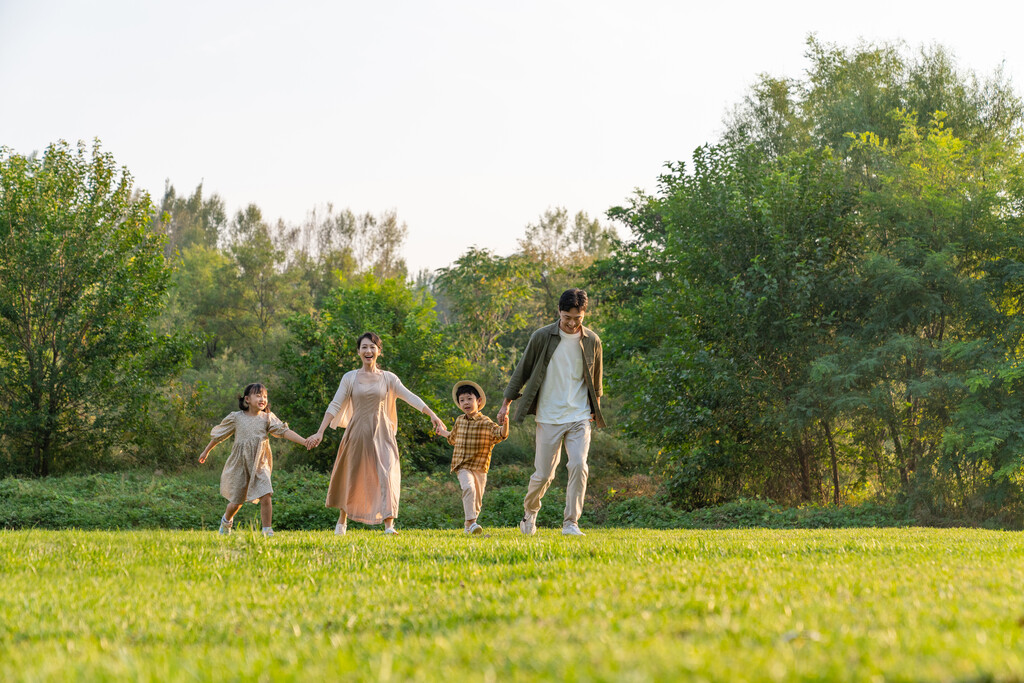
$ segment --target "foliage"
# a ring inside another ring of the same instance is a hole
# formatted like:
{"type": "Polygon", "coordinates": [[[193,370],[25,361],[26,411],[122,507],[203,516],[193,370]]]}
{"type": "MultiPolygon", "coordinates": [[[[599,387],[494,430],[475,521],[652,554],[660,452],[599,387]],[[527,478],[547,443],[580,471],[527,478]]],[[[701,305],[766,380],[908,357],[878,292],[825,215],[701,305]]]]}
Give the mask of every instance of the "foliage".
{"type": "MultiPolygon", "coordinates": [[[[284,399],[293,428],[305,435],[317,429],[344,373],[359,367],[355,339],[365,331],[373,331],[381,337],[384,347],[380,362],[382,367],[397,374],[406,386],[438,412],[450,402],[450,387],[465,373],[466,363],[450,353],[449,342],[433,308],[433,302],[425,292],[414,293],[400,281],[388,279],[380,282],[368,275],[345,284],[333,291],[321,311],[312,315],[295,315],[286,322],[292,336],[281,357],[282,366],[295,377],[284,399]]],[[[429,422],[424,417],[399,407],[399,450],[405,452],[413,444],[430,444],[429,422]]],[[[333,463],[341,433],[329,429],[310,464],[320,469],[328,469],[333,463]]],[[[445,463],[444,450],[439,447],[423,456],[419,450],[412,451],[414,467],[430,469],[445,463]]]]}
{"type": "Polygon", "coordinates": [[[505,347],[501,342],[530,324],[530,300],[533,294],[532,281],[536,264],[519,255],[500,257],[485,250],[471,248],[449,267],[440,269],[433,282],[433,289],[439,297],[443,311],[447,314],[450,334],[459,350],[480,372],[475,378],[486,390],[492,387],[496,397],[514,368],[518,349],[505,347]]]}
{"type": "MultiPolygon", "coordinates": [[[[533,329],[554,319],[559,298],[562,292],[572,287],[589,288],[591,283],[586,276],[587,268],[597,260],[608,256],[620,245],[617,233],[613,226],[604,226],[596,219],[592,219],[584,212],[578,212],[570,223],[567,209],[561,207],[544,211],[536,223],[527,224],[524,237],[519,240],[519,253],[535,266],[533,286],[532,308],[533,324],[517,340],[517,344],[524,345],[533,329]]],[[[599,306],[595,299],[588,303],[588,313],[595,314],[599,306]]]]}
{"type": "Polygon", "coordinates": [[[215,248],[227,233],[227,215],[222,197],[216,194],[204,198],[202,182],[198,185],[192,194],[188,196],[179,195],[173,186],[167,182],[159,210],[153,217],[155,231],[166,236],[164,245],[165,255],[169,260],[174,254],[183,252],[191,247],[215,248]]]}
{"type": "Polygon", "coordinates": [[[737,112],[722,143],[697,150],[692,170],[672,163],[655,197],[641,195],[609,214],[629,224],[635,238],[591,270],[610,309],[604,337],[608,357],[625,359],[609,373],[625,395],[628,432],[659,448],[674,500],[687,508],[756,495],[791,502],[838,502],[855,490],[899,496],[934,515],[1017,513],[1023,506],[1017,368],[1022,340],[1017,315],[1022,238],[1022,104],[999,72],[987,82],[957,71],[953,58],[941,47],[908,58],[896,47],[863,45],[847,51],[810,39],[806,79],[762,78],[737,112]]]}
{"type": "Polygon", "coordinates": [[[661,449],[672,464],[674,489],[679,500],[689,506],[712,504],[745,492],[747,487],[788,497],[810,499],[812,462],[806,448],[806,406],[800,405],[794,388],[806,380],[810,361],[828,341],[842,318],[842,300],[851,274],[842,257],[851,247],[850,196],[845,190],[840,168],[828,153],[804,152],[768,162],[742,150],[708,148],[697,151],[692,175],[679,165],[662,177],[663,199],[640,197],[632,210],[621,214],[637,226],[638,239],[617,255],[620,270],[634,270],[630,280],[655,282],[605,294],[627,312],[609,326],[610,352],[625,355],[616,384],[627,399],[626,431],[661,449]],[[662,230],[646,230],[654,213],[662,230]]]}
{"type": "Polygon", "coordinates": [[[0,430],[4,436],[0,471],[29,472],[39,475],[86,466],[106,458],[116,449],[131,449],[133,434],[145,430],[146,405],[153,388],[173,374],[186,358],[185,342],[177,335],[156,336],[147,326],[162,307],[170,273],[164,261],[161,240],[149,230],[152,208],[148,196],[134,191],[131,176],[95,143],[90,156],[82,142],[76,149],[61,141],[48,147],[41,157],[22,157],[5,148],[0,153],[0,430]]]}
{"type": "MultiPolygon", "coordinates": [[[[36,479],[0,478],[0,528],[91,529],[216,529],[226,501],[219,494],[219,467],[228,453],[214,451],[216,464],[205,469],[169,473],[133,472],[74,475],[36,479]]],[[[641,473],[627,476],[594,468],[588,490],[583,523],[584,528],[621,527],[713,529],[732,528],[841,528],[922,524],[941,526],[982,524],[996,528],[1020,529],[1024,524],[1024,514],[993,519],[943,517],[912,510],[910,505],[866,503],[847,506],[783,506],[766,499],[741,499],[688,512],[675,507],[656,480],[641,473]]],[[[274,527],[279,530],[332,530],[338,512],[323,505],[330,475],[302,466],[274,469],[274,527]]],[[[457,529],[464,519],[456,475],[443,471],[431,473],[404,472],[398,527],[404,529],[457,529]]],[[[515,528],[523,513],[523,501],[533,466],[501,462],[490,470],[480,523],[489,528],[515,528]]],[[[561,467],[545,499],[538,519],[541,529],[561,527],[566,477],[561,467]]],[[[242,529],[259,523],[258,505],[245,505],[235,518],[242,529]]],[[[351,528],[364,528],[354,521],[351,528]]]]}
{"type": "Polygon", "coordinates": [[[974,145],[993,143],[1010,146],[1019,143],[1024,106],[1001,67],[986,79],[959,69],[954,55],[940,44],[926,47],[912,53],[899,43],[862,43],[850,48],[826,43],[812,36],[807,39],[806,59],[810,63],[802,80],[763,74],[729,119],[723,142],[731,145],[752,143],[768,156],[779,156],[809,147],[834,149],[841,158],[853,144],[848,132],[872,131],[882,140],[898,141],[903,126],[890,115],[895,111],[915,112],[924,117],[941,110],[948,115],[947,125],[958,132],[959,137],[974,145]]]}

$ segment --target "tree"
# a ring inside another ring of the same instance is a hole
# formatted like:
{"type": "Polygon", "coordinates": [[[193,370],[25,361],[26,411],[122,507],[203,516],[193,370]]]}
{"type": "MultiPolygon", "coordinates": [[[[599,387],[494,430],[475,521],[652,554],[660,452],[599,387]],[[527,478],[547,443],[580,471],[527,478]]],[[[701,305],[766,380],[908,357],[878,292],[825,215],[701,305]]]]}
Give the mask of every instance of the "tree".
{"type": "Polygon", "coordinates": [[[479,371],[479,380],[486,386],[496,387],[504,384],[515,365],[517,349],[509,345],[509,336],[529,327],[529,319],[523,305],[534,293],[532,284],[537,266],[520,255],[500,257],[485,250],[471,248],[451,266],[439,270],[433,283],[443,314],[450,326],[450,333],[458,349],[479,371]]]}
{"type": "Polygon", "coordinates": [[[129,427],[136,423],[154,386],[174,371],[185,358],[185,348],[172,337],[156,338],[147,325],[162,307],[170,273],[163,256],[163,240],[150,229],[152,208],[148,195],[134,191],[130,174],[96,143],[90,156],[83,142],[74,148],[62,141],[49,146],[41,157],[21,156],[6,148],[0,152],[0,425],[12,470],[44,475],[87,463],[99,452],[130,443],[129,427]]]}
{"type": "Polygon", "coordinates": [[[1022,104],[1000,72],[985,81],[956,70],[954,58],[941,47],[909,56],[897,45],[862,45],[848,51],[810,39],[806,79],[762,78],[730,123],[722,144],[698,150],[692,171],[671,164],[655,197],[639,196],[609,215],[629,223],[635,238],[592,271],[611,310],[605,315],[607,356],[628,358],[610,376],[632,399],[628,428],[663,449],[675,495],[694,505],[752,493],[794,500],[842,501],[846,486],[861,485],[899,493],[944,514],[967,506],[992,512],[1024,505],[1018,391],[1022,332],[1019,320],[1024,226],[1022,104]]]}
{"type": "Polygon", "coordinates": [[[522,302],[531,295],[530,278],[532,274],[529,262],[519,256],[499,257],[484,249],[471,248],[450,267],[439,269],[434,282],[434,287],[444,299],[452,317],[448,322],[456,327],[460,347],[464,349],[470,362],[479,362],[493,352],[492,347],[503,335],[526,326],[527,322],[522,312],[522,302]]]}
{"type": "MultiPolygon", "coordinates": [[[[578,212],[571,221],[567,210],[561,207],[546,210],[537,222],[526,225],[524,237],[519,240],[519,253],[531,266],[533,296],[520,304],[528,321],[519,334],[508,338],[511,347],[524,347],[533,329],[554,319],[558,300],[562,292],[571,287],[588,289],[587,268],[598,259],[610,255],[619,243],[615,229],[610,226],[602,226],[597,219],[592,219],[584,212],[578,212]]],[[[598,303],[596,297],[591,297],[588,309],[591,314],[597,313],[598,303]]]]}
{"type": "Polygon", "coordinates": [[[227,229],[227,217],[223,200],[216,194],[204,199],[202,182],[198,185],[192,195],[187,197],[178,195],[173,185],[168,182],[165,187],[164,195],[159,210],[154,217],[154,224],[157,231],[167,236],[164,246],[166,257],[171,258],[174,254],[182,252],[191,246],[216,247],[227,229]]]}
{"type": "Polygon", "coordinates": [[[638,238],[607,264],[600,264],[598,272],[629,271],[624,292],[608,286],[609,310],[631,309],[631,315],[613,314],[608,330],[609,358],[627,358],[616,368],[616,390],[625,396],[628,407],[624,426],[632,434],[661,449],[671,465],[672,485],[678,499],[689,506],[713,503],[745,492],[791,499],[816,500],[818,463],[812,446],[814,418],[800,402],[796,389],[805,382],[810,363],[842,320],[840,302],[850,275],[844,255],[851,248],[850,197],[842,180],[842,169],[829,154],[807,151],[768,161],[750,150],[721,147],[697,150],[692,173],[678,164],[661,178],[662,197],[639,197],[633,208],[617,214],[629,220],[638,238]]]}
{"type": "Polygon", "coordinates": [[[284,316],[305,308],[309,298],[300,273],[284,268],[287,251],[281,240],[281,231],[274,234],[264,221],[260,209],[253,203],[237,213],[231,224],[231,242],[227,250],[235,267],[237,297],[234,305],[238,314],[231,317],[235,327],[235,340],[257,366],[268,365],[276,355],[279,347],[271,343],[284,329],[284,316]]]}
{"type": "Polygon", "coordinates": [[[896,110],[915,112],[927,117],[937,110],[947,113],[946,124],[968,143],[980,145],[992,142],[1015,145],[1021,134],[1020,122],[1024,114],[1021,101],[1001,68],[985,79],[958,69],[955,55],[940,45],[910,53],[902,43],[860,44],[852,49],[820,41],[812,35],[808,38],[805,56],[810,63],[804,79],[780,78],[764,73],[729,119],[723,141],[731,145],[752,143],[769,156],[780,155],[810,146],[833,149],[838,159],[844,157],[853,142],[847,133],[872,131],[881,140],[897,141],[901,133],[901,124],[890,115],[896,110]]]}
{"type": "Polygon", "coordinates": [[[860,295],[857,326],[839,332],[834,352],[817,362],[817,374],[834,410],[868,410],[888,436],[904,490],[916,492],[931,505],[946,509],[1020,496],[1020,485],[1014,480],[1024,463],[1018,454],[1024,433],[1014,418],[1024,407],[1015,394],[1020,381],[1014,369],[1024,351],[1024,341],[1015,303],[1024,246],[1024,226],[1021,219],[1020,150],[998,144],[976,145],[958,138],[945,124],[946,114],[939,112],[923,127],[914,114],[900,111],[893,115],[902,128],[898,139],[889,144],[869,133],[852,136],[851,152],[858,159],[862,180],[859,213],[863,220],[865,250],[856,287],[860,295]]]}
{"type": "MultiPolygon", "coordinates": [[[[450,400],[450,386],[467,371],[468,363],[451,352],[451,346],[434,309],[434,301],[424,290],[413,291],[400,279],[387,279],[381,282],[369,273],[341,285],[332,292],[323,308],[316,313],[292,315],[286,323],[293,336],[281,353],[281,367],[295,379],[284,399],[293,415],[301,416],[291,424],[302,434],[316,430],[344,372],[358,368],[355,341],[362,332],[373,331],[381,336],[384,346],[380,366],[396,373],[410,389],[442,416],[450,400]]],[[[451,455],[440,443],[429,435],[430,423],[422,419],[401,417],[398,438],[400,449],[418,467],[431,471],[451,455]]],[[[315,464],[324,469],[331,467],[340,437],[330,431],[313,456],[315,464]]]]}

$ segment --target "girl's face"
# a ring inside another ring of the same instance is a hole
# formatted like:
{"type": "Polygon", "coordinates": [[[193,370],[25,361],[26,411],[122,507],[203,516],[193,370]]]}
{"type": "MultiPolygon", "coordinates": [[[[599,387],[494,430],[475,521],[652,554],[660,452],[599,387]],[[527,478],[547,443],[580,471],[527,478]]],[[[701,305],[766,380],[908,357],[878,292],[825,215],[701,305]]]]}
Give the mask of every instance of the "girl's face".
{"type": "Polygon", "coordinates": [[[266,408],[268,401],[268,393],[264,390],[254,390],[245,396],[247,406],[250,411],[255,410],[258,412],[262,411],[266,408]]]}
{"type": "Polygon", "coordinates": [[[381,354],[380,348],[369,339],[365,338],[361,340],[358,351],[358,355],[364,364],[375,364],[377,359],[381,354]]]}

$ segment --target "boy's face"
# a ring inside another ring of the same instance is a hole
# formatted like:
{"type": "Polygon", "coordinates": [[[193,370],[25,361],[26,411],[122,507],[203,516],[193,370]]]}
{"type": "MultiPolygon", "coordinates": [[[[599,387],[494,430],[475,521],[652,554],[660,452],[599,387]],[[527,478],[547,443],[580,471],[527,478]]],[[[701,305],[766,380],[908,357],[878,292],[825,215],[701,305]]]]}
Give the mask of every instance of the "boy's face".
{"type": "Polygon", "coordinates": [[[470,415],[479,411],[479,399],[470,392],[464,392],[458,396],[458,405],[466,415],[470,415]]]}

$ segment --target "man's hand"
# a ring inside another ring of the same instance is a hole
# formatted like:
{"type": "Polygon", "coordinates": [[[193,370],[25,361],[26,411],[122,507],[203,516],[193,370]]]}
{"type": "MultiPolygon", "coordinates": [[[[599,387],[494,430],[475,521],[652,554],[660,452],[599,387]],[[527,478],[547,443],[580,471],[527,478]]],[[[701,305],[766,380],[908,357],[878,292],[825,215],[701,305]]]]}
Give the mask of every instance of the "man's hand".
{"type": "Polygon", "coordinates": [[[508,417],[508,411],[511,401],[504,399],[502,405],[497,414],[497,421],[499,424],[507,421],[508,417]]]}

